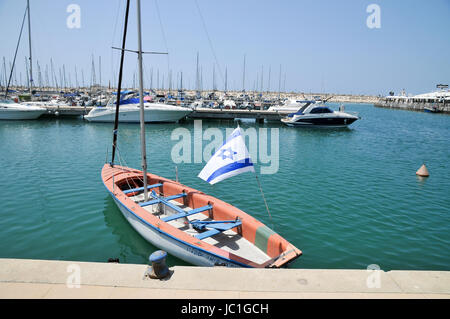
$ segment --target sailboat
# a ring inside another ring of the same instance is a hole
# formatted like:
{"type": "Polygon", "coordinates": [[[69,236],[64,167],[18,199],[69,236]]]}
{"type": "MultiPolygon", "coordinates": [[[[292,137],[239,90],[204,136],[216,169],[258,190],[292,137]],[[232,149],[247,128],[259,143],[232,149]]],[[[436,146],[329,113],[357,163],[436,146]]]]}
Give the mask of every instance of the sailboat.
{"type": "MultiPolygon", "coordinates": [[[[7,97],[9,89],[9,85],[11,80],[11,75],[7,85],[5,93],[4,99],[0,100],[0,120],[23,120],[36,119],[44,113],[46,112],[46,109],[38,106],[24,105],[12,100],[7,97]]],[[[14,59],[11,70],[11,74],[12,74],[15,65],[15,61],[17,54],[17,49],[18,49],[26,16],[28,16],[29,43],[30,59],[30,94],[32,97],[32,70],[31,47],[31,34],[30,11],[29,0],[28,0],[22,23],[19,39],[17,45],[15,54],[14,59]]]]}
{"type": "MultiPolygon", "coordinates": [[[[101,177],[104,185],[125,218],[136,231],[150,243],[191,264],[202,266],[215,266],[267,268],[278,268],[286,265],[301,255],[302,252],[268,227],[243,211],[221,200],[175,181],[147,172],[146,155],[142,76],[142,66],[140,0],[137,1],[138,49],[139,81],[141,116],[141,144],[142,170],[135,169],[114,164],[118,129],[117,117],[113,131],[113,142],[112,161],[102,166],[101,177]]],[[[123,56],[125,49],[127,24],[129,8],[129,0],[127,0],[118,91],[120,93],[123,61],[123,56]]],[[[116,108],[120,106],[118,98],[116,108]]]]}

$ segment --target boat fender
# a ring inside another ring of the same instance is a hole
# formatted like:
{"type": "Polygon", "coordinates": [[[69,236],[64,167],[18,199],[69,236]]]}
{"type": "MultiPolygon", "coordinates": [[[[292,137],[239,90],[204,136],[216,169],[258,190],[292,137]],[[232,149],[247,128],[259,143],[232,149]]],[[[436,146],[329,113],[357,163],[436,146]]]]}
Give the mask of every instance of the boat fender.
{"type": "Polygon", "coordinates": [[[167,252],[160,250],[153,252],[149,257],[149,261],[151,262],[151,266],[147,274],[150,278],[155,279],[162,279],[168,276],[169,274],[169,270],[166,265],[166,262],[167,252]]]}

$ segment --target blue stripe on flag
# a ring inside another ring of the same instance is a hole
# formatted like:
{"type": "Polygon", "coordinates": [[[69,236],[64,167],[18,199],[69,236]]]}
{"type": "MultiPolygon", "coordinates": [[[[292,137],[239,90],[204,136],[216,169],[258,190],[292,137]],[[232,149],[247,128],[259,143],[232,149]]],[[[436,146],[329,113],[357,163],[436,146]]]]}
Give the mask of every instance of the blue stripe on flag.
{"type": "Polygon", "coordinates": [[[251,158],[246,158],[244,161],[234,162],[224,166],[220,168],[215,171],[208,177],[207,182],[209,182],[219,176],[232,171],[246,167],[251,166],[253,166],[253,164],[250,159],[251,158]]]}

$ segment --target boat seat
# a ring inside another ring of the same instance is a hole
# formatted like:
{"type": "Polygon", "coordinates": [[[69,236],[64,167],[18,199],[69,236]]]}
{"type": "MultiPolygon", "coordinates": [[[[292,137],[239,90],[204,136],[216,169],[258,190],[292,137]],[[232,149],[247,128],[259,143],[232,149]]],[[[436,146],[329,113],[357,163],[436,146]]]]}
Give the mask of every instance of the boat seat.
{"type": "MultiPolygon", "coordinates": [[[[138,187],[140,188],[136,188],[125,190],[122,192],[125,194],[130,194],[128,193],[138,192],[144,190],[144,187],[138,187]]],[[[162,186],[164,184],[158,183],[156,184],[146,186],[149,191],[150,189],[162,186]]]]}
{"type": "MultiPolygon", "coordinates": [[[[168,201],[179,198],[187,196],[187,193],[182,193],[178,194],[166,197],[159,197],[156,199],[151,200],[146,202],[140,203],[139,204],[141,207],[151,205],[156,204],[161,202],[161,199],[168,201]]],[[[152,197],[154,197],[153,195],[152,197]]]]}
{"type": "Polygon", "coordinates": [[[194,220],[190,222],[196,230],[203,230],[207,228],[210,229],[197,235],[194,237],[200,240],[213,236],[222,232],[233,228],[242,225],[242,221],[238,219],[234,220],[224,221],[206,221],[194,220]]]}
{"type": "MultiPolygon", "coordinates": [[[[175,197],[178,198],[177,196],[182,197],[180,196],[185,196],[188,194],[184,193],[180,194],[167,197],[168,198],[160,197],[156,194],[154,190],[149,194],[155,199],[151,201],[149,205],[153,203],[162,203],[176,211],[178,213],[162,218],[163,221],[168,222],[172,220],[173,220],[185,217],[202,212],[208,210],[212,209],[212,205],[208,205],[187,211],[176,205],[168,201],[171,197],[175,197]],[[186,194],[186,195],[182,195],[182,194],[186,194]]],[[[142,203],[140,204],[144,204],[146,203],[142,203]]]]}
{"type": "MultiPolygon", "coordinates": [[[[181,218],[185,217],[202,212],[208,210],[212,209],[212,205],[207,205],[202,207],[201,207],[187,211],[183,210],[180,208],[176,209],[178,212],[178,214],[174,214],[170,216],[162,218],[162,220],[166,222],[181,218]]],[[[172,208],[174,207],[168,206],[172,208]]]]}

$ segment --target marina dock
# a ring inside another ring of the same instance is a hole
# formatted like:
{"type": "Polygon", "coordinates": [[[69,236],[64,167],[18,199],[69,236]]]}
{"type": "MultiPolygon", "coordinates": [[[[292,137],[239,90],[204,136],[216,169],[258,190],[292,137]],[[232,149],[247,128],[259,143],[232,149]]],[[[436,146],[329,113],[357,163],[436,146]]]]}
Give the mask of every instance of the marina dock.
{"type": "Polygon", "coordinates": [[[88,114],[89,112],[93,107],[91,106],[60,106],[46,105],[45,107],[47,110],[47,115],[66,116],[83,116],[88,114]]]}
{"type": "Polygon", "coordinates": [[[69,298],[121,298],[192,299],[258,299],[267,298],[271,299],[348,298],[433,298],[450,298],[450,271],[392,271],[301,269],[256,269],[213,267],[199,267],[177,266],[169,268],[171,273],[167,280],[150,279],[145,276],[148,265],[67,261],[32,260],[24,259],[0,259],[0,298],[34,298],[38,299],[69,298]]]}
{"type": "MultiPolygon", "coordinates": [[[[288,112],[282,112],[262,110],[231,109],[197,108],[192,113],[187,116],[188,119],[205,119],[228,120],[232,120],[238,118],[254,119],[257,121],[262,121],[266,120],[273,121],[278,121],[283,117],[290,113],[288,112]]],[[[44,107],[47,109],[47,115],[64,116],[83,116],[89,113],[93,106],[56,106],[48,105],[44,107]]]]}
{"type": "Polygon", "coordinates": [[[201,108],[197,108],[194,112],[188,115],[188,119],[209,119],[232,120],[238,118],[254,119],[257,121],[262,121],[266,120],[273,121],[278,121],[287,115],[292,112],[283,112],[263,110],[257,110],[235,109],[219,109],[201,108]]]}

